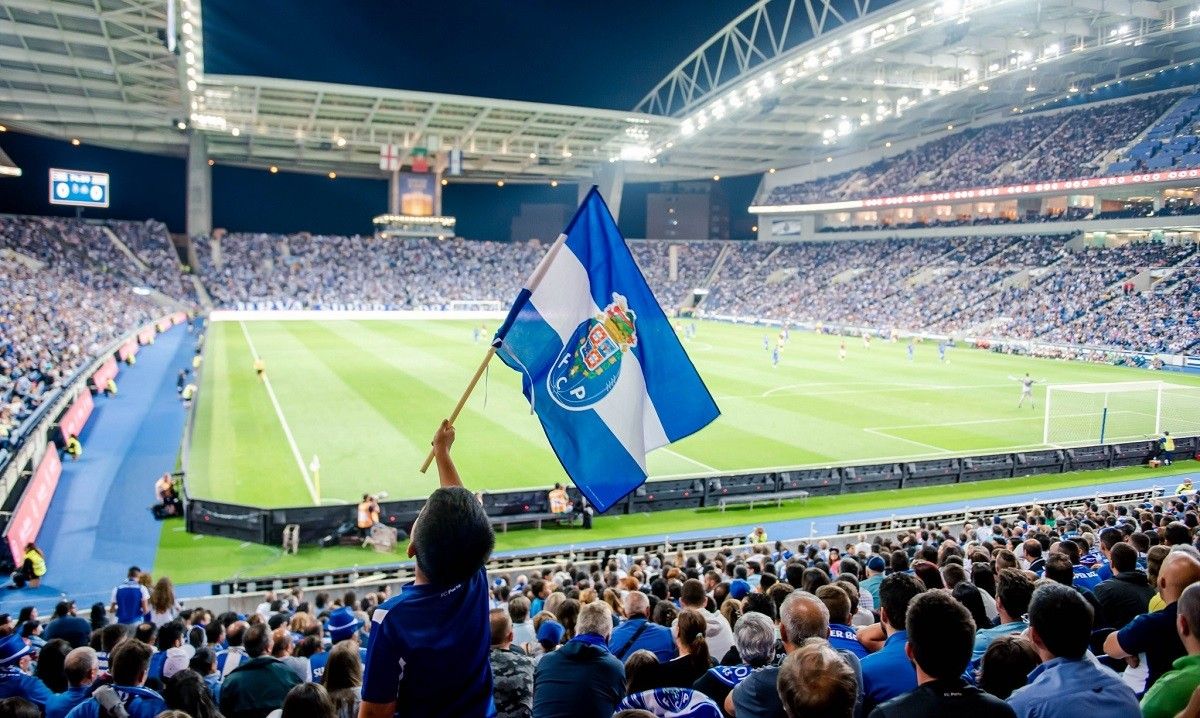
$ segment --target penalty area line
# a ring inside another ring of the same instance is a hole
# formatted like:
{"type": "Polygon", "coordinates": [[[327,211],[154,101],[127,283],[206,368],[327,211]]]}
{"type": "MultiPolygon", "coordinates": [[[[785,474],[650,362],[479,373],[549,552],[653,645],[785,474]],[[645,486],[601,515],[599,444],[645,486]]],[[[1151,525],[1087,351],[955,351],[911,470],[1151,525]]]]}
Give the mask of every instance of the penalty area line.
{"type": "Polygon", "coordinates": [[[913,440],[886,432],[878,429],[864,428],[863,431],[869,433],[885,438],[901,441],[933,450],[933,451],[944,454],[954,453],[947,449],[933,445],[913,440]]]}
{"type": "MultiPolygon", "coordinates": [[[[283,431],[314,505],[319,505],[319,499],[314,484],[280,405],[269,378],[264,370],[262,377],[263,383],[283,431]]],[[[238,320],[241,330],[254,359],[257,363],[260,357],[250,336],[244,321],[238,320]]]]}
{"type": "Polygon", "coordinates": [[[661,447],[659,450],[697,466],[707,471],[715,473],[720,472],[716,468],[682,454],[667,447],[661,447]]]}

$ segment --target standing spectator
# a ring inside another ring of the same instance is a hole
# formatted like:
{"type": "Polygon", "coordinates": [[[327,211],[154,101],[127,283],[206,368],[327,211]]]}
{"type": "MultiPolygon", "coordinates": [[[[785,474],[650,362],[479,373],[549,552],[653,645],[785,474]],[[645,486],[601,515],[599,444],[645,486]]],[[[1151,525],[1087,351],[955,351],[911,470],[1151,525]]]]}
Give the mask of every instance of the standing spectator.
{"type": "Polygon", "coordinates": [[[705,635],[708,623],[704,615],[694,609],[688,608],[681,611],[677,619],[675,629],[676,633],[675,640],[679,656],[665,663],[659,663],[649,668],[645,688],[689,688],[717,663],[711,658],[705,635]]]}
{"type": "Polygon", "coordinates": [[[1200,684],[1200,584],[1194,584],[1185,589],[1178,601],[1176,626],[1180,637],[1187,651],[1187,655],[1176,660],[1172,666],[1172,670],[1166,673],[1146,692],[1141,701],[1142,718],[1172,718],[1186,707],[1191,696],[1200,684]]]}
{"type": "Polygon", "coordinates": [[[972,658],[973,663],[980,661],[992,641],[1004,635],[1024,632],[1027,627],[1024,618],[1034,590],[1034,584],[1021,569],[1006,568],[999,572],[997,586],[996,603],[1000,618],[1000,624],[994,627],[980,628],[975,636],[972,658]]]}
{"type": "Polygon", "coordinates": [[[45,718],[63,718],[76,706],[89,699],[91,686],[99,675],[96,652],[90,647],[74,648],[68,655],[64,663],[64,671],[68,685],[67,690],[50,698],[45,705],[45,718]]]}
{"type": "Polygon", "coordinates": [[[536,667],[534,679],[533,716],[537,718],[609,718],[625,693],[624,666],[607,650],[607,640],[612,631],[611,610],[604,602],[594,602],[584,607],[580,614],[577,626],[577,635],[560,648],[542,657],[536,667]]]}
{"type": "Polygon", "coordinates": [[[52,693],[41,680],[29,674],[32,649],[18,634],[11,634],[0,640],[0,699],[12,697],[20,697],[35,703],[40,709],[44,709],[52,693]]]}
{"type": "Polygon", "coordinates": [[[638,590],[631,590],[624,597],[625,620],[613,630],[609,646],[611,653],[619,660],[623,661],[637,650],[644,649],[653,652],[659,661],[664,663],[676,657],[677,649],[670,629],[656,624],[650,621],[650,604],[646,594],[638,590]]]}
{"type": "Polygon", "coordinates": [[[128,571],[126,580],[114,588],[111,601],[112,609],[116,616],[117,623],[131,627],[136,627],[148,611],[150,591],[138,581],[142,571],[136,566],[132,566],[128,571]]]}
{"type": "Polygon", "coordinates": [[[433,441],[441,486],[431,494],[413,527],[407,554],[416,559],[415,582],[375,610],[364,674],[362,718],[391,718],[399,710],[401,715],[454,715],[469,718],[486,716],[491,704],[489,601],[489,587],[485,566],[494,544],[494,535],[482,506],[463,485],[449,453],[456,433],[448,421],[443,421],[433,441]]]}
{"type": "Polygon", "coordinates": [[[361,702],[362,662],[356,646],[350,642],[343,642],[334,647],[329,653],[329,657],[321,683],[325,687],[334,706],[338,718],[357,718],[361,702]]]}
{"type": "Polygon", "coordinates": [[[113,649],[110,660],[112,684],[103,686],[94,692],[91,699],[79,704],[67,714],[68,718],[97,718],[115,714],[112,709],[121,704],[131,718],[153,718],[169,708],[157,692],[143,687],[148,673],[149,662],[153,648],[137,640],[124,640],[113,649]]]}
{"type": "Polygon", "coordinates": [[[521,650],[512,647],[514,635],[512,622],[508,610],[500,608],[490,611],[491,635],[491,649],[489,657],[493,678],[493,696],[498,718],[529,718],[532,712],[534,667],[532,659],[521,650]]]}
{"type": "Polygon", "coordinates": [[[172,582],[169,577],[164,576],[158,580],[150,594],[148,601],[150,618],[149,622],[160,627],[173,620],[178,616],[181,607],[176,598],[172,582]]]}
{"type": "Polygon", "coordinates": [[[1017,689],[1027,684],[1028,676],[1041,662],[1033,644],[1023,636],[1011,634],[999,638],[991,643],[981,662],[978,683],[981,688],[996,697],[1005,700],[1017,689]]]}
{"type": "Polygon", "coordinates": [[[706,632],[705,636],[710,655],[723,656],[733,647],[733,637],[732,630],[727,620],[719,612],[707,610],[708,599],[702,583],[696,579],[690,579],[684,582],[680,599],[680,605],[681,609],[691,608],[697,610],[706,620],[706,632]]]}
{"type": "Polygon", "coordinates": [[[756,612],[749,612],[740,617],[734,627],[735,644],[741,664],[734,666],[719,665],[709,670],[693,684],[694,688],[712,699],[720,706],[724,705],[725,699],[732,690],[754,671],[762,667],[773,663],[776,653],[774,624],[767,616],[756,612]]]}
{"type": "Polygon", "coordinates": [[[77,616],[75,602],[71,600],[62,600],[56,606],[53,618],[47,625],[42,638],[48,641],[59,638],[67,641],[73,649],[88,645],[92,629],[88,620],[77,616]]]}
{"type": "Polygon", "coordinates": [[[905,623],[908,640],[905,650],[915,665],[918,689],[885,702],[872,711],[871,718],[896,718],[910,716],[972,716],[976,718],[1016,718],[1013,710],[1000,699],[968,684],[962,677],[972,655],[972,647],[975,642],[975,624],[969,612],[945,590],[927,591],[913,599],[907,611],[905,623]]]}
{"type": "Polygon", "coordinates": [[[255,624],[246,630],[243,642],[249,661],[235,669],[223,679],[220,698],[220,709],[226,718],[264,718],[272,711],[282,706],[289,690],[302,682],[293,670],[271,655],[271,634],[266,624],[255,624]]]}
{"type": "Polygon", "coordinates": [[[1104,626],[1119,630],[1124,627],[1137,616],[1146,612],[1150,601],[1154,594],[1154,589],[1150,585],[1146,573],[1137,568],[1137,550],[1127,543],[1116,543],[1109,551],[1109,559],[1113,575],[1099,584],[1093,592],[1102,609],[1104,626]]]}
{"type": "Polygon", "coordinates": [[[917,688],[917,677],[906,648],[907,638],[905,623],[908,606],[925,588],[918,579],[906,573],[895,573],[886,577],[880,586],[881,608],[881,623],[887,639],[881,649],[862,660],[864,711],[869,714],[875,706],[917,688]]]}
{"type": "Polygon", "coordinates": [[[1015,691],[1007,701],[1020,718],[1072,718],[1080,716],[1091,718],[1125,718],[1139,715],[1137,700],[1132,690],[1122,682],[1119,676],[1087,655],[1092,626],[1092,608],[1079,592],[1057,583],[1040,586],[1034,593],[1029,610],[1029,635],[1042,662],[1030,675],[1028,685],[1015,691]]]}
{"type": "Polygon", "coordinates": [[[1168,604],[1162,610],[1140,615],[1120,630],[1112,633],[1104,641],[1104,651],[1108,656],[1119,659],[1144,654],[1149,673],[1145,687],[1148,691],[1160,677],[1170,669],[1175,660],[1185,655],[1186,651],[1176,629],[1178,598],[1186,587],[1200,580],[1200,561],[1188,553],[1177,549],[1171,551],[1164,560],[1158,575],[1158,585],[1162,598],[1168,604]]]}

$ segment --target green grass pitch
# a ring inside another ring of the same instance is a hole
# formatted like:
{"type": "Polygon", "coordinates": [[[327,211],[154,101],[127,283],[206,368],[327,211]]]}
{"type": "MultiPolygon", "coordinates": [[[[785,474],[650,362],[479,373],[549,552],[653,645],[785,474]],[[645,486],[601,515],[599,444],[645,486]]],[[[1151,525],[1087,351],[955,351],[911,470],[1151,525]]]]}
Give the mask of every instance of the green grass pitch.
{"type": "MultiPolygon", "coordinates": [[[[313,496],[300,465],[319,455],[322,503],[354,502],[364,492],[387,491],[391,498],[421,498],[436,486],[436,476],[417,472],[438,422],[448,414],[487,347],[471,337],[475,323],[456,321],[216,321],[210,327],[188,463],[189,492],[194,496],[271,507],[313,504],[313,496]],[[254,372],[251,344],[263,359],[275,401],[254,372]]],[[[1037,408],[1017,408],[1019,385],[1011,378],[1027,372],[1051,384],[1163,380],[1200,387],[1200,378],[1107,366],[1009,356],[959,347],[941,364],[935,343],[917,344],[914,362],[907,361],[904,343],[874,341],[868,351],[859,338],[847,338],[848,358],[838,360],[838,337],[793,332],[779,366],[773,367],[762,339],[773,330],[701,321],[687,349],[723,412],[706,430],[649,456],[652,476],[940,456],[1035,447],[1042,443],[1044,384],[1036,387],[1037,408]]],[[[522,394],[519,375],[496,361],[460,417],[454,454],[466,484],[473,489],[543,488],[565,478],[522,394]]]]}

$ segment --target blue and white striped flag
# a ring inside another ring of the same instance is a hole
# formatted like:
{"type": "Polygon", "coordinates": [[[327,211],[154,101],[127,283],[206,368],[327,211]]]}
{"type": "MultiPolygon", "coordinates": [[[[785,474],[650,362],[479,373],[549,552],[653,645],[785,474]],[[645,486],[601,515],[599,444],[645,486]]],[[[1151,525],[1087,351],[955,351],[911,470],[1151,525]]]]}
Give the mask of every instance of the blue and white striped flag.
{"type": "Polygon", "coordinates": [[[713,421],[720,412],[642,275],[599,192],[593,187],[558,240],[553,244],[517,298],[493,342],[502,361],[524,375],[523,389],[564,469],[588,500],[603,512],[647,480],[646,453],[690,435],[713,421]]]}

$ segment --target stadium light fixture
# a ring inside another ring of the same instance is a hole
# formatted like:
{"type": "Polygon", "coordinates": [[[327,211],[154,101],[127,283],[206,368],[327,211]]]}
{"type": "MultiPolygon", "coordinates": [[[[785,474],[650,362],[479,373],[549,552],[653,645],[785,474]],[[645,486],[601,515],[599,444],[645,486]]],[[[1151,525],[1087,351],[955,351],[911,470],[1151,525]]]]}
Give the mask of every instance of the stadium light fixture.
{"type": "Polygon", "coordinates": [[[775,169],[777,168],[769,168],[768,173],[771,174],[775,174],[777,170],[775,169]]]}
{"type": "Polygon", "coordinates": [[[240,136],[240,129],[236,127],[234,127],[231,131],[231,136],[236,137],[240,136]]]}
{"type": "Polygon", "coordinates": [[[758,230],[758,225],[752,225],[751,230],[753,232],[757,232],[758,230]]]}
{"type": "Polygon", "coordinates": [[[195,92],[198,87],[197,81],[193,79],[189,79],[187,83],[188,90],[191,92],[195,92]]]}
{"type": "Polygon", "coordinates": [[[193,34],[194,29],[193,25],[189,22],[184,22],[182,26],[182,30],[185,35],[189,36],[193,34]]]}
{"type": "Polygon", "coordinates": [[[336,138],[335,142],[338,147],[343,147],[347,144],[347,140],[343,137],[340,136],[336,138]]]}
{"type": "Polygon", "coordinates": [[[5,125],[0,124],[0,132],[7,132],[7,128],[8,129],[5,125]]]}
{"type": "Polygon", "coordinates": [[[712,178],[713,181],[716,182],[720,180],[720,176],[718,175],[713,175],[712,178]]]}
{"type": "Polygon", "coordinates": [[[209,165],[210,167],[215,165],[215,160],[211,158],[207,160],[208,167],[209,165]]]}
{"type": "Polygon", "coordinates": [[[680,131],[683,136],[689,136],[695,133],[697,127],[691,118],[684,120],[681,124],[680,131]]]}
{"type": "Polygon", "coordinates": [[[505,183],[503,179],[499,179],[501,180],[497,180],[496,185],[499,189],[505,186],[505,183]]]}
{"type": "Polygon", "coordinates": [[[991,88],[986,84],[982,84],[978,86],[979,91],[983,92],[987,92],[991,88]]]}
{"type": "Polygon", "coordinates": [[[333,180],[337,178],[337,173],[331,170],[328,174],[329,179],[333,180]]]}
{"type": "Polygon", "coordinates": [[[180,120],[176,122],[176,126],[180,131],[187,130],[187,126],[186,121],[180,120]]]}
{"type": "Polygon", "coordinates": [[[829,80],[829,76],[825,74],[819,74],[817,77],[818,80],[824,82],[829,80]]]}
{"type": "Polygon", "coordinates": [[[1036,92],[1037,88],[1036,87],[1033,83],[1031,83],[1024,89],[1028,92],[1033,93],[1031,92],[1036,92]]]}
{"type": "Polygon", "coordinates": [[[649,158],[652,152],[650,146],[640,145],[627,145],[620,148],[619,155],[620,159],[626,161],[643,161],[649,158]]]}
{"type": "MultiPolygon", "coordinates": [[[[558,187],[558,183],[559,184],[557,180],[552,180],[550,181],[550,185],[553,189],[554,188],[558,187]]],[[[445,180],[442,181],[445,182],[445,180]]]]}
{"type": "Polygon", "coordinates": [[[885,84],[885,80],[882,78],[875,78],[872,83],[876,86],[882,86],[885,84]]]}
{"type": "Polygon", "coordinates": [[[833,158],[831,156],[827,156],[825,161],[827,162],[825,163],[831,163],[833,158]]]}
{"type": "Polygon", "coordinates": [[[277,174],[279,170],[277,166],[273,165],[269,167],[269,172],[272,174],[277,174]]]}
{"type": "Polygon", "coordinates": [[[536,152],[530,152],[528,156],[530,160],[536,160],[537,156],[536,152]]]}
{"type": "Polygon", "coordinates": [[[892,142],[889,141],[884,143],[886,148],[890,148],[892,146],[892,142]]]}
{"type": "Polygon", "coordinates": [[[70,143],[74,146],[79,146],[81,143],[79,139],[77,138],[72,138],[70,143]]]}

